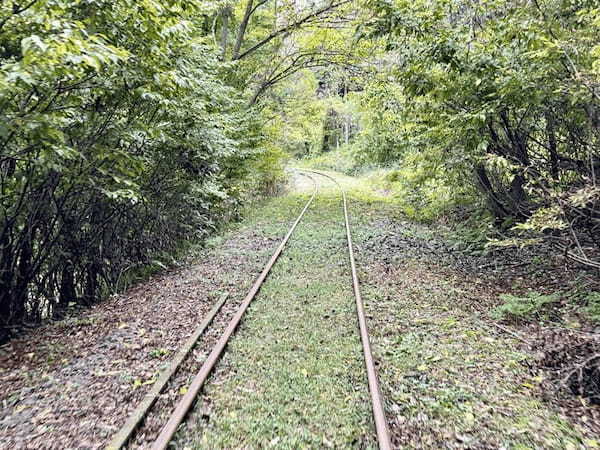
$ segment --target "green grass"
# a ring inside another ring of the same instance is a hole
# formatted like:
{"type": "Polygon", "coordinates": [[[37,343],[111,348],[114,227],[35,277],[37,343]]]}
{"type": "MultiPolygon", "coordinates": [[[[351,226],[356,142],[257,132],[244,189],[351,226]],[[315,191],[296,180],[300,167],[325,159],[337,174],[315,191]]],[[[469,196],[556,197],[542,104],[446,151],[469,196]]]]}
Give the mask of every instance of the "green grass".
{"type": "MultiPolygon", "coordinates": [[[[374,447],[374,440],[370,406],[349,272],[340,195],[337,190],[329,189],[320,193],[252,305],[221,364],[221,370],[206,388],[212,411],[207,422],[200,419],[194,432],[182,437],[180,442],[202,448],[275,447],[279,448],[374,447]]],[[[269,218],[290,220],[299,210],[296,196],[289,196],[269,202],[261,211],[269,218]]],[[[263,215],[249,218],[249,224],[259,225],[263,215]]]]}
{"type": "MultiPolygon", "coordinates": [[[[376,444],[349,272],[340,195],[335,188],[323,188],[297,230],[244,319],[188,423],[176,442],[177,448],[374,448],[376,444]]],[[[380,219],[394,215],[397,208],[393,200],[370,189],[367,181],[336,174],[337,178],[349,194],[349,205],[361,281],[376,359],[380,361],[380,381],[393,431],[404,448],[579,448],[586,443],[579,430],[541,399],[541,378],[533,377],[523,363],[530,357],[518,349],[516,342],[484,322],[461,304],[476,295],[484,305],[486,294],[439,262],[431,263],[402,257],[384,269],[378,255],[372,257],[363,250],[370,239],[386,232],[378,226],[380,219]]],[[[299,191],[265,202],[252,211],[240,227],[241,235],[252,231],[266,237],[280,239],[313,190],[305,178],[299,191]]],[[[430,235],[413,224],[406,232],[418,238],[430,235]]],[[[236,249],[255,252],[257,258],[268,259],[268,253],[259,249],[236,249]]],[[[332,184],[316,176],[324,187],[332,184]]]]}
{"type": "Polygon", "coordinates": [[[600,292],[590,292],[587,296],[586,301],[587,299],[587,306],[583,310],[586,315],[593,321],[600,324],[600,292]]]}
{"type": "Polygon", "coordinates": [[[491,315],[496,319],[510,318],[515,319],[530,319],[534,317],[541,318],[545,316],[544,309],[547,305],[558,302],[561,297],[557,294],[544,295],[537,292],[530,292],[524,296],[517,296],[509,294],[503,294],[499,296],[504,303],[493,310],[491,315]]]}

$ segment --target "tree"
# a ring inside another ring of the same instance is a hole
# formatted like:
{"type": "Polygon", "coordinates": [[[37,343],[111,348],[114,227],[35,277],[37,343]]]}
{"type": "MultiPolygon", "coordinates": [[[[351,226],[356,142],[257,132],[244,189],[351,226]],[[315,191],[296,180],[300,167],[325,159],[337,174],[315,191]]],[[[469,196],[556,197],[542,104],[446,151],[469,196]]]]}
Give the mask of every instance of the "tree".
{"type": "Polygon", "coordinates": [[[232,215],[243,195],[250,195],[279,168],[261,148],[257,116],[247,111],[242,93],[224,82],[219,47],[211,42],[207,24],[220,9],[209,2],[175,0],[135,2],[130,0],[82,2],[40,0],[0,5],[0,223],[0,340],[5,339],[12,327],[62,315],[70,305],[88,305],[121,286],[134,270],[178,249],[185,240],[201,238],[214,229],[219,218],[232,215]],[[271,166],[259,165],[260,158],[271,160],[271,166]]]}
{"type": "Polygon", "coordinates": [[[454,2],[424,0],[387,2],[375,0],[369,3],[375,14],[367,33],[373,39],[384,41],[395,62],[391,70],[405,98],[402,133],[419,153],[441,155],[445,171],[463,173],[486,200],[487,207],[499,223],[525,222],[518,229],[539,233],[542,238],[552,240],[573,259],[598,268],[598,263],[588,256],[591,248],[599,249],[600,213],[596,174],[599,166],[598,139],[598,42],[599,11],[593,2],[566,3],[558,0],[546,2],[508,2],[492,0],[477,2],[454,2]]]}

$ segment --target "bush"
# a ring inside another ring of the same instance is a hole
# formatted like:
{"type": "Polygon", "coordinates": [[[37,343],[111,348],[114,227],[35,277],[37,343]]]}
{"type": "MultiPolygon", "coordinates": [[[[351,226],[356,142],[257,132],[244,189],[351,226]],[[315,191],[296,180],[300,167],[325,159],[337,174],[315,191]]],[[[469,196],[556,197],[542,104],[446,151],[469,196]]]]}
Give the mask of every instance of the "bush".
{"type": "MultiPolygon", "coordinates": [[[[256,117],[246,111],[240,92],[222,82],[217,51],[205,39],[202,19],[206,6],[178,0],[161,3],[126,0],[28,2],[25,11],[0,2],[0,59],[0,266],[0,342],[9,330],[25,322],[35,324],[48,317],[61,315],[70,305],[89,305],[115,289],[123,275],[181,247],[182,240],[202,238],[213,231],[225,214],[238,207],[248,176],[255,176],[258,185],[264,175],[273,178],[272,171],[240,169],[266,156],[266,152],[258,150],[256,117]]],[[[276,166],[277,155],[268,155],[270,168],[276,166]]]]}
{"type": "Polygon", "coordinates": [[[451,200],[457,199],[468,184],[500,225],[518,222],[524,243],[534,236],[545,240],[572,260],[596,269],[600,268],[600,226],[600,191],[597,180],[600,164],[600,13],[597,0],[576,1],[547,0],[542,7],[538,2],[482,2],[434,0],[393,1],[374,0],[369,3],[374,11],[369,33],[378,39],[384,39],[391,51],[389,58],[391,69],[385,82],[383,76],[373,82],[380,88],[369,93],[377,99],[369,104],[376,133],[370,134],[365,142],[363,156],[375,161],[406,165],[411,156],[418,153],[423,171],[413,164],[414,173],[407,173],[406,202],[418,212],[429,208],[429,193],[451,200]]]}
{"type": "Polygon", "coordinates": [[[464,185],[459,189],[453,188],[451,183],[447,180],[431,178],[427,175],[433,169],[418,157],[418,154],[411,158],[406,158],[401,166],[393,169],[383,169],[373,172],[370,176],[371,183],[376,187],[389,192],[394,198],[403,212],[408,218],[422,222],[430,222],[455,212],[460,208],[468,207],[470,209],[476,208],[477,204],[468,185],[464,185]]]}
{"type": "Polygon", "coordinates": [[[324,153],[317,156],[313,156],[300,160],[298,164],[303,167],[324,170],[330,170],[343,173],[347,175],[351,175],[356,174],[358,167],[347,148],[344,146],[337,150],[324,153]]]}

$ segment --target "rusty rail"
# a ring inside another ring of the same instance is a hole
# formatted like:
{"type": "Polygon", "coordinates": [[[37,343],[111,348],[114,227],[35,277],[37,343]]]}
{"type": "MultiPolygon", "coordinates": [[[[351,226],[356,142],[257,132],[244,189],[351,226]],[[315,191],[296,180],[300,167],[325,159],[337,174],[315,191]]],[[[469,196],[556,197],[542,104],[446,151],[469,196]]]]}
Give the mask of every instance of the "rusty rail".
{"type": "Polygon", "coordinates": [[[219,340],[203,364],[198,373],[195,377],[187,392],[177,405],[169,420],[152,446],[152,450],[161,450],[166,449],[170,441],[188,412],[204,383],[222,354],[230,338],[239,324],[246,310],[258,292],[273,266],[282,252],[286,244],[315,197],[317,192],[317,185],[314,179],[308,175],[303,175],[312,179],[315,187],[312,195],[280,244],[255,282],[219,340]]]}
{"type": "Polygon", "coordinates": [[[362,298],[357,273],[352,240],[349,219],[346,194],[344,190],[337,180],[329,175],[317,171],[300,169],[299,170],[317,174],[329,179],[335,183],[342,193],[344,214],[346,231],[353,286],[355,296],[359,326],[367,374],[369,388],[372,400],[372,407],[379,449],[384,450],[388,450],[392,448],[389,430],[385,413],[382,396],[380,390],[376,370],[372,353],[362,298]]]}
{"type": "Polygon", "coordinates": [[[125,446],[133,434],[140,425],[164,388],[194,347],[199,338],[210,324],[225,302],[229,294],[225,291],[220,297],[203,321],[189,338],[171,362],[166,370],[163,371],[151,389],[144,397],[142,401],[134,411],[130,415],[127,421],[119,431],[115,435],[112,440],[106,448],[108,450],[116,450],[125,446]]]}
{"type": "MultiPolygon", "coordinates": [[[[360,334],[363,350],[378,444],[381,450],[392,449],[391,442],[371,348],[355,261],[349,218],[346,193],[336,179],[324,173],[312,170],[298,169],[299,173],[311,179],[314,184],[314,192],[253,285],[232,319],[193,380],[187,392],[177,405],[169,420],[152,446],[152,450],[162,450],[166,448],[194,402],[203,385],[221,356],[229,340],[238,326],[244,314],[271,270],[297,226],[315,198],[317,191],[317,183],[312,176],[300,172],[314,173],[329,179],[335,183],[342,193],[345,224],[353,286],[355,296],[360,334]]],[[[142,403],[134,412],[126,424],[107,448],[114,449],[124,447],[135,430],[141,423],[162,389],[187,355],[199,337],[212,320],[226,299],[226,294],[215,306],[207,318],[184,347],[168,370],[163,374],[152,391],[144,399],[142,403]]]]}

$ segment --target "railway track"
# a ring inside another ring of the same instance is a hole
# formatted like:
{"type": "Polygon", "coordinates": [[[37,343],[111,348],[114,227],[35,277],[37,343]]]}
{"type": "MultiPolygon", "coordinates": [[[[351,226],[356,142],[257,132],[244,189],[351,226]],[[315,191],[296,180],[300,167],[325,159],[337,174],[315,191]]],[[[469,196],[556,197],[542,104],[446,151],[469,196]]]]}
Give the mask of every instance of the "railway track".
{"type": "MultiPolygon", "coordinates": [[[[356,267],[349,218],[346,193],[334,177],[320,172],[302,169],[296,171],[301,175],[307,177],[313,182],[314,190],[309,199],[241,303],[233,314],[229,314],[228,320],[220,337],[216,339],[202,365],[185,393],[176,405],[152,446],[152,450],[161,450],[167,448],[171,440],[200,392],[202,387],[223,353],[229,340],[237,328],[250,304],[259,291],[296,228],[318,193],[318,185],[315,179],[315,174],[333,182],[340,190],[343,200],[343,209],[349,258],[351,269],[353,290],[355,296],[359,328],[363,351],[378,445],[381,450],[391,449],[391,442],[370,344],[364,309],[356,267]]],[[[125,448],[134,441],[137,432],[144,427],[144,422],[156,406],[159,396],[177,374],[200,339],[207,331],[227,301],[228,293],[223,293],[205,319],[193,333],[169,366],[162,373],[124,425],[115,435],[107,448],[113,450],[125,448]]]]}

